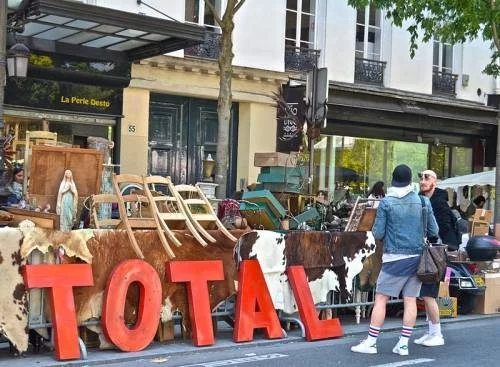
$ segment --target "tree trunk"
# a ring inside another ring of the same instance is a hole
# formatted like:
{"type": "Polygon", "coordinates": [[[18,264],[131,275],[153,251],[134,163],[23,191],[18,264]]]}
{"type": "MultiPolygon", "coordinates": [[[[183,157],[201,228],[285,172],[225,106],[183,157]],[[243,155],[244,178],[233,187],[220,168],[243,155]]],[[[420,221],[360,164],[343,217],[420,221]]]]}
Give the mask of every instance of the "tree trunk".
{"type": "Polygon", "coordinates": [[[232,81],[232,62],[234,55],[232,51],[233,46],[232,37],[234,26],[235,0],[228,0],[227,7],[222,19],[221,30],[222,32],[220,42],[219,68],[220,74],[220,87],[218,101],[218,132],[216,156],[216,164],[215,181],[218,185],[216,195],[219,199],[224,198],[227,194],[227,181],[229,161],[228,153],[229,151],[229,129],[231,115],[232,97],[231,87],[232,81]]]}

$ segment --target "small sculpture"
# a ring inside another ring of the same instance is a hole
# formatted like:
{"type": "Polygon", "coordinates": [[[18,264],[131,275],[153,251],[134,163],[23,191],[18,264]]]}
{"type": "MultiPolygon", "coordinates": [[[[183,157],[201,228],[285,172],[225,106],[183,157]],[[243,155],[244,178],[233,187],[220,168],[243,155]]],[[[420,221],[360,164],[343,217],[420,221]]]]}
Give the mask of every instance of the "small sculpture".
{"type": "Polygon", "coordinates": [[[76,220],[76,216],[78,199],[78,194],[71,170],[66,170],[60,185],[57,197],[56,213],[60,216],[60,230],[66,232],[71,231],[76,220]]]}

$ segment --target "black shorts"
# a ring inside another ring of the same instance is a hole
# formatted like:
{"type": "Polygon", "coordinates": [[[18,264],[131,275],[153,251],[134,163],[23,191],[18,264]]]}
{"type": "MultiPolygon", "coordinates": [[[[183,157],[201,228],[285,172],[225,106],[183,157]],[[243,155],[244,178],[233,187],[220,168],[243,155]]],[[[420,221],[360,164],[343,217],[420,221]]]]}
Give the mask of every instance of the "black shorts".
{"type": "Polygon", "coordinates": [[[436,298],[438,297],[439,289],[439,283],[424,284],[423,282],[421,289],[419,297],[421,298],[424,297],[429,297],[436,298]]]}

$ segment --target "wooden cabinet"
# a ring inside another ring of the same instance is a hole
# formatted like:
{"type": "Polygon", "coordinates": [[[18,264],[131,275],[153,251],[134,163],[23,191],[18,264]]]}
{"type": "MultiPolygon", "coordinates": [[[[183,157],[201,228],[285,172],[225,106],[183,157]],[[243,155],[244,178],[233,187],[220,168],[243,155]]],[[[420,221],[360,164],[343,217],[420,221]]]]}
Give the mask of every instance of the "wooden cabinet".
{"type": "Polygon", "coordinates": [[[84,198],[93,194],[99,193],[102,168],[103,152],[91,149],[71,148],[66,147],[34,145],[31,152],[29,171],[29,186],[28,190],[30,197],[36,199],[36,205],[42,207],[49,202],[54,212],[57,199],[57,195],[62,178],[63,179],[64,171],[68,169],[72,171],[74,179],[78,192],[80,198],[84,198]]]}

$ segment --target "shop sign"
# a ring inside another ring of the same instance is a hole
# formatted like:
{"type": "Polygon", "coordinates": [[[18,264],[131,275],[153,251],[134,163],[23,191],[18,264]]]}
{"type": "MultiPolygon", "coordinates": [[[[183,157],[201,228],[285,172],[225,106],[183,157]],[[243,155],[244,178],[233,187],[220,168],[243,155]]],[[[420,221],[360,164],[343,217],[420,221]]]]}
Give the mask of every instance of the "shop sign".
{"type": "Polygon", "coordinates": [[[305,87],[301,86],[284,86],[282,90],[282,96],[285,104],[278,104],[277,115],[277,151],[285,153],[296,152],[300,150],[300,146],[302,143],[302,131],[304,122],[305,108],[304,103],[305,87]]]}
{"type": "MultiPolygon", "coordinates": [[[[162,291],[160,278],[152,266],[143,260],[133,259],[123,261],[114,268],[109,277],[104,296],[101,321],[105,336],[121,350],[127,352],[139,351],[145,348],[152,342],[157,330],[162,302],[162,291]],[[130,284],[138,282],[140,291],[137,322],[131,329],[123,322],[126,297],[130,284]]],[[[48,288],[54,332],[55,355],[58,360],[79,359],[80,355],[73,292],[73,288],[93,285],[92,268],[90,264],[43,264],[39,265],[26,265],[23,270],[26,288],[48,288]]],[[[240,263],[238,275],[239,287],[236,302],[233,342],[252,341],[255,328],[264,329],[266,338],[283,338],[284,336],[261,269],[257,260],[245,260],[240,263]]],[[[224,275],[222,261],[168,261],[165,267],[167,281],[186,283],[193,335],[192,339],[195,346],[206,346],[214,343],[214,339],[208,289],[208,281],[224,280],[224,275]]],[[[297,302],[299,313],[305,327],[307,341],[343,336],[343,330],[338,319],[322,320],[318,319],[303,266],[292,266],[287,268],[287,273],[294,296],[297,302]]]]}
{"type": "Polygon", "coordinates": [[[24,80],[10,81],[6,84],[5,103],[13,105],[54,110],[69,111],[85,113],[92,113],[116,115],[120,115],[122,110],[122,91],[121,89],[92,85],[84,85],[77,83],[29,78],[24,80]]]}

